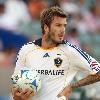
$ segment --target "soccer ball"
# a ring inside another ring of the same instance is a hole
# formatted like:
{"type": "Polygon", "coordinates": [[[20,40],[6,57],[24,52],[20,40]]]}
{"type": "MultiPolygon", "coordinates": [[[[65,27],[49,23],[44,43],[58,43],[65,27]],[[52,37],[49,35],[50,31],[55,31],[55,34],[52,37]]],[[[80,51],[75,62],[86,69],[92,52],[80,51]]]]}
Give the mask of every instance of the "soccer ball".
{"type": "Polygon", "coordinates": [[[13,86],[18,87],[23,90],[23,89],[27,89],[27,88],[33,91],[34,91],[34,93],[38,92],[41,88],[41,83],[40,76],[37,71],[33,69],[23,68],[23,69],[15,71],[11,78],[12,80],[12,82],[13,86]]]}

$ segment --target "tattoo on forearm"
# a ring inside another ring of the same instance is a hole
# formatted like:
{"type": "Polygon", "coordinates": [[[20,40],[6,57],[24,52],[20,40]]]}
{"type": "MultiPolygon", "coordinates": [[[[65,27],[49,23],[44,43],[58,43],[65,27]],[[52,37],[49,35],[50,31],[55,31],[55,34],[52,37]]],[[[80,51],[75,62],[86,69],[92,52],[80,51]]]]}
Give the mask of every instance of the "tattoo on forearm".
{"type": "Polygon", "coordinates": [[[76,82],[71,84],[71,86],[74,88],[72,89],[76,88],[87,85],[100,81],[100,72],[98,72],[98,73],[94,75],[90,75],[76,82]]]}

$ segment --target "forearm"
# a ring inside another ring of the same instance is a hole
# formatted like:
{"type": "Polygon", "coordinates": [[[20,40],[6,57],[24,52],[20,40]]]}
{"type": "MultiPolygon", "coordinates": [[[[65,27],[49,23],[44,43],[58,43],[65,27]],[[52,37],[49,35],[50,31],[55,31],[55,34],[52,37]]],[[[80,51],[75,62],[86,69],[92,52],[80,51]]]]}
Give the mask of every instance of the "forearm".
{"type": "Polygon", "coordinates": [[[76,82],[71,84],[71,85],[73,89],[76,88],[87,85],[100,81],[100,72],[98,72],[98,73],[94,75],[90,75],[76,82]]]}
{"type": "Polygon", "coordinates": [[[66,97],[67,96],[68,97],[72,91],[73,89],[83,86],[87,85],[100,81],[100,72],[98,72],[98,73],[94,75],[90,75],[78,81],[67,86],[62,90],[64,91],[61,91],[58,95],[58,97],[65,96],[66,97]]]}

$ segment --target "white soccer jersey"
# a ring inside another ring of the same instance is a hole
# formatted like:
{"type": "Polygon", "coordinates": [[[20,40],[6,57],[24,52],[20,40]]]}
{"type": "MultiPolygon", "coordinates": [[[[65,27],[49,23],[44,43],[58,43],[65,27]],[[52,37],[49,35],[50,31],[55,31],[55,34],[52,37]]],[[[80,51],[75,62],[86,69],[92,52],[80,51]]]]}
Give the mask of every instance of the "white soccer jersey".
{"type": "Polygon", "coordinates": [[[39,39],[34,42],[23,46],[20,51],[18,57],[16,64],[16,69],[14,70],[17,70],[23,67],[27,67],[38,70],[38,71],[41,75],[42,85],[42,89],[31,99],[34,100],[56,100],[57,98],[58,93],[67,85],[71,82],[73,78],[79,70],[80,71],[86,71],[90,73],[96,73],[100,71],[100,66],[98,62],[87,54],[77,47],[72,45],[67,42],[64,42],[58,45],[58,46],[51,49],[44,49],[40,47],[41,43],[41,39],[39,39]]]}

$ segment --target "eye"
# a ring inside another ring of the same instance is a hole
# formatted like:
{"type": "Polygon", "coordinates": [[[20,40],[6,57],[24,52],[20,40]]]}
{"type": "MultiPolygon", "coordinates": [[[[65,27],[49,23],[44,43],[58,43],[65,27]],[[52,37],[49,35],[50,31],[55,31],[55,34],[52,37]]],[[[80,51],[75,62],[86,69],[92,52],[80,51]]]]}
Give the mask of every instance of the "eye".
{"type": "Polygon", "coordinates": [[[60,24],[56,24],[56,26],[60,27],[62,25],[60,24]]]}

